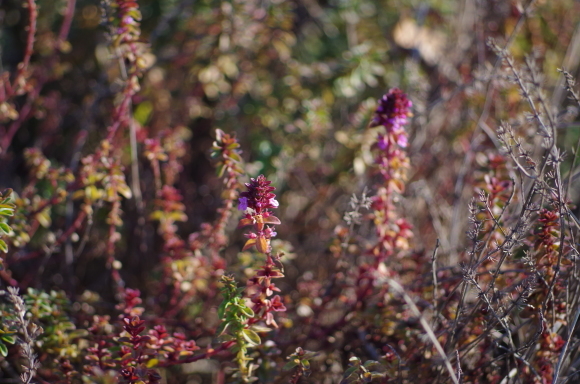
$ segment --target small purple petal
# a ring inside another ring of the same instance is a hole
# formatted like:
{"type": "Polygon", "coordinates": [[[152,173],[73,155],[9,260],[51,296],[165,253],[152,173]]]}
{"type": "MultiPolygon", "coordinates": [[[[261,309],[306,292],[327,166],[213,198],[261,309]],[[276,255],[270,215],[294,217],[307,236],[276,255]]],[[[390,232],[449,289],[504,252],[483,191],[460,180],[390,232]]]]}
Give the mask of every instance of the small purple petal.
{"type": "Polygon", "coordinates": [[[397,144],[401,147],[405,148],[408,144],[408,140],[407,136],[403,133],[404,134],[400,134],[397,140],[397,144]]]}
{"type": "Polygon", "coordinates": [[[276,199],[272,198],[269,200],[269,204],[274,208],[277,208],[279,206],[279,202],[276,199]]]}
{"type": "Polygon", "coordinates": [[[382,150],[386,150],[388,147],[388,138],[384,135],[379,135],[377,139],[377,143],[379,148],[382,150]]]}
{"type": "Polygon", "coordinates": [[[239,199],[239,203],[238,210],[243,211],[247,210],[248,208],[248,199],[245,197],[240,197],[239,199]]]}

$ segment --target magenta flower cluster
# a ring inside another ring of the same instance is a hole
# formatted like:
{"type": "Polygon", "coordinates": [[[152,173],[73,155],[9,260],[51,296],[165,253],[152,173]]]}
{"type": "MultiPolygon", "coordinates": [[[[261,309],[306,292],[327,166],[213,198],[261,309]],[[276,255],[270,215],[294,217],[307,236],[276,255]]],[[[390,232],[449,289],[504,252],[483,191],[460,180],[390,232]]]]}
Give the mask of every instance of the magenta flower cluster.
{"type": "Polygon", "coordinates": [[[276,195],[271,192],[275,190],[275,188],[269,185],[272,183],[266,179],[262,174],[255,179],[253,177],[249,183],[244,183],[248,190],[248,191],[240,193],[239,204],[238,209],[245,211],[250,208],[258,214],[265,212],[270,208],[277,208],[279,205],[278,201],[275,199],[276,195]]]}
{"type": "Polygon", "coordinates": [[[378,147],[382,150],[387,150],[394,143],[401,147],[406,147],[408,143],[406,134],[403,127],[407,123],[407,119],[411,114],[412,103],[402,91],[397,88],[393,88],[380,99],[379,104],[370,124],[371,127],[380,126],[384,126],[386,130],[386,134],[379,134],[377,141],[378,147]]]}
{"type": "Polygon", "coordinates": [[[250,225],[254,226],[255,231],[245,235],[248,239],[244,247],[244,251],[255,245],[258,251],[262,253],[270,253],[270,238],[277,236],[273,227],[266,226],[266,224],[275,225],[280,224],[280,220],[276,217],[272,215],[269,209],[277,208],[279,204],[274,193],[275,188],[270,186],[271,182],[267,180],[265,176],[259,175],[256,179],[252,178],[249,183],[244,183],[248,191],[240,193],[239,204],[238,209],[246,212],[245,216],[239,221],[239,227],[250,225]]]}

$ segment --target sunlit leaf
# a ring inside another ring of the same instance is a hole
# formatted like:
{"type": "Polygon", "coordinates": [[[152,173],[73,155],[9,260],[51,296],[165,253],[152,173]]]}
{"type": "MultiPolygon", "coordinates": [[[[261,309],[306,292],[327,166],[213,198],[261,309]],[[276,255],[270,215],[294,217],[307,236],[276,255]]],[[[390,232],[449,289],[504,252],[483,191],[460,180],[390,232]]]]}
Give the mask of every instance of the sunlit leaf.
{"type": "Polygon", "coordinates": [[[253,318],[255,315],[253,310],[245,305],[238,305],[238,308],[239,306],[241,312],[247,317],[249,318],[253,318]]]}
{"type": "Polygon", "coordinates": [[[250,329],[247,329],[247,328],[242,330],[242,335],[247,342],[253,346],[256,346],[261,344],[261,340],[258,334],[250,329]]]}
{"type": "Polygon", "coordinates": [[[245,244],[242,250],[243,251],[245,251],[249,249],[256,244],[256,239],[249,239],[245,244]]]}
{"type": "Polygon", "coordinates": [[[0,222],[0,231],[7,235],[11,233],[12,229],[9,225],[3,222],[0,222]]]}
{"type": "Polygon", "coordinates": [[[300,359],[296,358],[295,358],[289,361],[284,365],[283,370],[287,371],[299,365],[300,363],[300,359]]]}
{"type": "Polygon", "coordinates": [[[258,251],[262,253],[266,253],[268,252],[269,244],[269,240],[267,239],[263,236],[259,236],[257,239],[256,243],[256,247],[258,251]]]}

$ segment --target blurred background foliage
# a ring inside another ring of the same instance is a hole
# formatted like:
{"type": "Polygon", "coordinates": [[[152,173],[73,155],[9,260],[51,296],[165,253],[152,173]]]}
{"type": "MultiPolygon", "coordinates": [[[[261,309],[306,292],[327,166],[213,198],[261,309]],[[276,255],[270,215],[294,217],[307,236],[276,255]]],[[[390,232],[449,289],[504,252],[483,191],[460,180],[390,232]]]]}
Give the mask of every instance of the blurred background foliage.
{"type": "MultiPolygon", "coordinates": [[[[379,98],[392,86],[402,88],[414,103],[409,149],[411,168],[407,190],[398,203],[415,230],[413,249],[417,254],[430,253],[440,238],[440,257],[451,265],[458,261],[466,242],[467,206],[484,174],[488,155],[500,150],[494,133],[502,120],[512,122],[532,143],[538,140],[523,115],[525,107],[516,88],[499,69],[498,59],[486,43],[490,37],[507,47],[518,63],[530,54],[544,76],[542,85],[557,112],[570,112],[561,120],[559,138],[565,150],[580,136],[573,109],[569,108],[560,67],[578,76],[580,57],[580,2],[569,0],[527,2],[498,0],[291,0],[245,0],[223,1],[187,0],[139,0],[138,5],[142,16],[140,40],[144,70],[139,91],[130,100],[137,131],[139,179],[129,172],[132,165],[128,140],[119,159],[131,187],[140,184],[144,207],[135,198],[123,199],[121,236],[114,253],[127,286],[155,295],[163,242],[150,215],[154,210],[154,171],[143,154],[145,138],[158,138],[166,150],[179,156],[160,163],[183,196],[183,217],[176,221],[182,239],[216,219],[223,187],[208,156],[217,128],[238,135],[248,176],[264,173],[277,188],[280,205],[277,249],[287,249],[286,277],[279,286],[295,308],[302,308],[298,317],[287,321],[302,333],[310,326],[311,297],[336,269],[332,248],[351,195],[373,183],[371,145],[376,137],[366,126],[379,98]]],[[[114,293],[106,266],[105,248],[107,207],[96,205],[92,222],[70,236],[71,242],[51,246],[68,228],[80,203],[64,200],[35,212],[61,188],[66,190],[67,172],[76,175],[82,166],[80,159],[94,152],[112,118],[111,114],[124,75],[107,36],[109,26],[98,1],[77,0],[68,41],[57,50],[54,46],[68,2],[64,0],[38,0],[38,29],[30,67],[42,75],[32,78],[42,85],[30,113],[0,156],[0,188],[12,187],[29,213],[15,217],[3,282],[17,281],[21,287],[65,290],[73,301],[93,291],[106,298],[94,305],[111,309],[114,293]],[[66,246],[74,250],[74,263],[67,259],[66,246]]],[[[15,72],[24,54],[29,13],[20,0],[1,0],[0,5],[1,71],[15,72]]],[[[227,228],[232,240],[222,253],[232,271],[242,276],[256,265],[255,255],[239,252],[244,240],[233,219],[227,228]]],[[[175,321],[205,321],[201,296],[194,297],[175,321]]],[[[326,380],[335,380],[345,362],[326,356],[326,380]]],[[[354,328],[342,335],[354,338],[347,351],[363,356],[367,353],[354,328]]],[[[201,292],[207,284],[201,267],[191,272],[177,261],[174,266],[182,275],[201,273],[194,282],[201,292]]],[[[316,351],[333,341],[307,340],[303,348],[316,351]]],[[[154,308],[169,299],[162,295],[144,302],[154,308]]],[[[16,111],[26,104],[26,95],[13,99],[16,111]]],[[[372,237],[372,229],[362,226],[360,236],[372,237]]],[[[408,262],[398,268],[416,268],[408,262]]]]}

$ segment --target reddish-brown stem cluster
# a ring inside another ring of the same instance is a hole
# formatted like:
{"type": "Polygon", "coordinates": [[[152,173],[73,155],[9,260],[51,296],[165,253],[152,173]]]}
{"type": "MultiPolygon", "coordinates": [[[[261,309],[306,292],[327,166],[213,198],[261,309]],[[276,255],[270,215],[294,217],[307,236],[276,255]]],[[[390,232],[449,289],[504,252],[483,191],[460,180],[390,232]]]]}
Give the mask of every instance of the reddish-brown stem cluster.
{"type": "Polygon", "coordinates": [[[279,268],[277,268],[272,257],[267,253],[265,263],[261,268],[256,271],[256,275],[249,280],[248,292],[250,299],[253,304],[252,309],[257,316],[252,319],[248,322],[251,324],[261,320],[265,320],[266,324],[277,328],[278,326],[274,318],[273,312],[285,312],[286,308],[279,295],[271,296],[276,292],[280,292],[280,290],[272,281],[272,279],[285,277],[279,268]]]}

